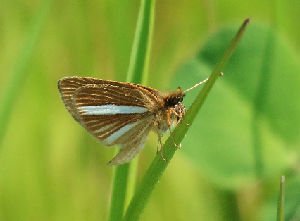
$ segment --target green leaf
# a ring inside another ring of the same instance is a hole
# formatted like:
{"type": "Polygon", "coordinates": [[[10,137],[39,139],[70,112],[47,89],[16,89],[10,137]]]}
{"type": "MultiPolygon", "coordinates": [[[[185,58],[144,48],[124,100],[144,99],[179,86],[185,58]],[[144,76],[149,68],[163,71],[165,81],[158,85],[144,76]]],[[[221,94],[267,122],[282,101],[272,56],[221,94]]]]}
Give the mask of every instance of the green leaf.
{"type": "MultiPolygon", "coordinates": [[[[295,162],[292,156],[291,151],[296,144],[299,137],[300,115],[299,117],[300,103],[299,97],[300,85],[299,67],[290,47],[270,30],[262,27],[250,27],[224,70],[224,75],[217,83],[198,117],[183,143],[182,151],[190,158],[192,162],[217,184],[224,188],[239,188],[258,177],[265,177],[274,175],[287,168],[295,162]]],[[[185,89],[206,78],[213,68],[221,54],[223,53],[237,28],[225,28],[213,35],[198,54],[179,68],[172,83],[185,89]]],[[[197,92],[197,88],[187,93],[184,103],[189,106],[197,92]]]]}

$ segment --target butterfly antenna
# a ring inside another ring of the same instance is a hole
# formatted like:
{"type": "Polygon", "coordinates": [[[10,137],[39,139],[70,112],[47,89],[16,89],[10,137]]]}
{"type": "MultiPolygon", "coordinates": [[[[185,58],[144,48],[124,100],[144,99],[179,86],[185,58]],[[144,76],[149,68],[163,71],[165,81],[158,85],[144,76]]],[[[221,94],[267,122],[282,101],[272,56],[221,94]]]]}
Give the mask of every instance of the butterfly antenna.
{"type": "MultiPolygon", "coordinates": [[[[206,78],[206,79],[198,83],[192,87],[184,91],[185,94],[186,92],[191,90],[204,83],[208,81],[209,79],[210,78],[206,78]]],[[[221,71],[220,76],[223,76],[223,74],[221,71]]]]}

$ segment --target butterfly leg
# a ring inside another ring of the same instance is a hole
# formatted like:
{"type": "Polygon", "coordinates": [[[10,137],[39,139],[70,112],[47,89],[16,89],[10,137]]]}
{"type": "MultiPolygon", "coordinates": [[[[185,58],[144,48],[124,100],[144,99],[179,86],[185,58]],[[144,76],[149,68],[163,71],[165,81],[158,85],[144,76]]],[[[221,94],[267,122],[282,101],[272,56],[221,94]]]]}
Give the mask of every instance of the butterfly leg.
{"type": "Polygon", "coordinates": [[[185,116],[185,112],[180,114],[175,111],[174,108],[170,108],[169,110],[173,112],[178,118],[179,119],[176,124],[177,125],[181,122],[179,121],[183,121],[187,124],[185,125],[188,126],[190,125],[186,120],[184,117],[185,116]]]}
{"type": "Polygon", "coordinates": [[[181,149],[182,145],[180,142],[179,145],[175,143],[174,139],[173,134],[170,128],[169,129],[171,138],[174,144],[174,146],[178,148],[179,149],[181,149]]]}
{"type": "Polygon", "coordinates": [[[173,110],[175,109],[169,109],[167,112],[167,118],[168,126],[170,133],[171,138],[175,147],[177,147],[179,150],[182,146],[181,142],[178,146],[176,143],[175,143],[173,135],[171,130],[170,123],[170,111],[174,112],[176,116],[178,114],[173,110]]]}
{"type": "Polygon", "coordinates": [[[180,120],[180,121],[177,122],[177,126],[181,120],[184,122],[185,122],[186,126],[190,126],[190,125],[183,116],[180,120]]]}
{"type": "MultiPolygon", "coordinates": [[[[163,155],[163,147],[161,139],[162,135],[160,134],[158,134],[158,142],[160,145],[161,149],[160,150],[161,156],[164,161],[170,161],[166,159],[165,159],[163,155]]],[[[157,150],[158,152],[158,149],[157,150]]]]}
{"type": "Polygon", "coordinates": [[[158,134],[158,138],[157,149],[156,153],[157,155],[159,151],[159,147],[161,147],[161,139],[162,135],[158,134]]]}

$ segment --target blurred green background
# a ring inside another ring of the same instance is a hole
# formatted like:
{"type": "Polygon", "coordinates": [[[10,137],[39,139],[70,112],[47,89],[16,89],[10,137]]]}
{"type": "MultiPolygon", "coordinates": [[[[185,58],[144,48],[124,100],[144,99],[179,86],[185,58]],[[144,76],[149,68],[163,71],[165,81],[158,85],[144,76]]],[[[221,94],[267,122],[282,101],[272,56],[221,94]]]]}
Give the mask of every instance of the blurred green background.
{"type": "MultiPolygon", "coordinates": [[[[286,175],[286,220],[300,220],[300,177],[299,173],[300,95],[299,59],[300,43],[300,2],[295,0],[281,1],[199,1],[168,0],[156,2],[155,21],[148,86],[164,91],[174,90],[180,85],[184,90],[207,78],[245,18],[252,18],[249,27],[240,45],[224,70],[224,76],[220,77],[187,135],[153,194],[140,220],[276,220],[276,203],[281,175],[286,175]]],[[[114,148],[104,148],[75,122],[64,107],[57,88],[57,81],[64,76],[88,76],[125,82],[140,2],[136,1],[12,1],[4,0],[1,5],[0,22],[1,66],[0,91],[0,220],[107,220],[110,202],[113,168],[105,164],[115,155],[114,148]]],[[[157,134],[151,133],[144,150],[139,154],[137,179],[140,180],[156,154],[157,134]]],[[[200,89],[188,93],[184,102],[188,107],[200,89]]]]}

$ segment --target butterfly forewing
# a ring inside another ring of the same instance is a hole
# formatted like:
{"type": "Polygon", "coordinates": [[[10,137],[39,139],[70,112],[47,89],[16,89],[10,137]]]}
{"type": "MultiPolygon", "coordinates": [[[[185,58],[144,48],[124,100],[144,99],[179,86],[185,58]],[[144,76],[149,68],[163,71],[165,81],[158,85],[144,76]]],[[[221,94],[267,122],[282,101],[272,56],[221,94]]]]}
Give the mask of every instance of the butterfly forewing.
{"type": "Polygon", "coordinates": [[[120,145],[122,150],[110,163],[115,165],[129,162],[143,148],[149,132],[154,122],[153,113],[163,106],[163,101],[158,97],[159,93],[156,90],[139,85],[134,84],[103,80],[92,78],[71,77],[60,80],[58,84],[65,105],[73,117],[90,133],[107,146],[116,145],[120,145]]]}

